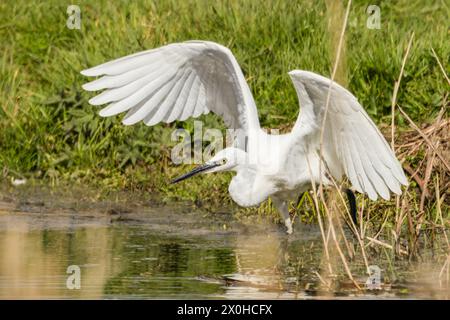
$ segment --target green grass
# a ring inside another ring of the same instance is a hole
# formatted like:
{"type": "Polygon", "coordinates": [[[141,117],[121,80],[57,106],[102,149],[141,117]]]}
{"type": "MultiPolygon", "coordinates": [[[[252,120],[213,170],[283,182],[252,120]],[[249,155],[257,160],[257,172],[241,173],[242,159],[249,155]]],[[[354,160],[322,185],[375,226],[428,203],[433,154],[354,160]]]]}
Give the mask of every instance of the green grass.
{"type": "MultiPolygon", "coordinates": [[[[168,159],[171,147],[170,134],[175,127],[183,126],[192,130],[192,122],[147,127],[141,124],[126,128],[120,124],[120,117],[104,119],[97,115],[98,108],[88,105],[89,94],[82,91],[81,84],[88,81],[78,72],[85,68],[138,51],[178,41],[201,39],[216,41],[230,47],[236,56],[248,80],[259,109],[261,123],[265,127],[275,127],[295,122],[299,109],[296,96],[287,74],[292,68],[310,70],[329,76],[332,66],[333,46],[329,32],[325,1],[143,1],[129,3],[125,1],[78,1],[82,15],[82,30],[71,30],[66,27],[67,5],[57,1],[34,2],[5,0],[0,3],[0,159],[1,178],[5,180],[21,177],[42,179],[51,183],[82,183],[111,190],[129,188],[157,192],[169,198],[196,199],[200,194],[208,199],[226,199],[225,185],[230,176],[216,175],[210,179],[200,179],[173,187],[167,184],[168,180],[186,168],[172,165],[168,159]]],[[[381,6],[381,30],[366,29],[366,1],[353,1],[346,36],[345,61],[348,87],[378,124],[390,124],[390,107],[394,82],[398,76],[404,51],[411,32],[415,31],[415,38],[398,96],[398,104],[418,123],[427,122],[437,114],[448,87],[431,52],[432,46],[449,71],[450,44],[448,24],[449,8],[444,1],[413,1],[401,0],[394,4],[389,1],[374,1],[381,6]]],[[[213,117],[203,117],[206,126],[214,127],[222,124],[213,117]]],[[[400,115],[397,120],[400,126],[407,126],[400,115]]]]}

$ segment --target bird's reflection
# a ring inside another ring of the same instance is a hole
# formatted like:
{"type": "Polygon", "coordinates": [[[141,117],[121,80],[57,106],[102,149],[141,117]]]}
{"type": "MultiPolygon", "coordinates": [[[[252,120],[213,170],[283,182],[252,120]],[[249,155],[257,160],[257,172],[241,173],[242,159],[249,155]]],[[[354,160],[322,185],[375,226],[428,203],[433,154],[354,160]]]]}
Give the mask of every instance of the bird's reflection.
{"type": "Polygon", "coordinates": [[[318,233],[311,238],[303,238],[296,236],[288,236],[281,230],[277,230],[268,225],[265,231],[240,234],[236,236],[235,248],[236,262],[236,273],[224,275],[229,284],[226,294],[227,298],[238,298],[243,296],[251,298],[298,298],[305,295],[304,290],[299,290],[299,286],[303,286],[307,282],[305,278],[308,273],[306,266],[317,260],[315,256],[315,249],[319,250],[318,239],[318,233]]]}

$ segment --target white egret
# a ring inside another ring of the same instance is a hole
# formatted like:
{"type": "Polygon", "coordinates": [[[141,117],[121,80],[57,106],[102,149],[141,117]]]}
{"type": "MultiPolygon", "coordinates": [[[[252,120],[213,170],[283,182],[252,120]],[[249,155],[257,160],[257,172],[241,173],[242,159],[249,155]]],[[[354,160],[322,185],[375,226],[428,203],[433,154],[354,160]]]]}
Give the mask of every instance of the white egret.
{"type": "Polygon", "coordinates": [[[129,125],[142,121],[149,126],[162,122],[182,121],[211,112],[221,116],[227,127],[242,130],[246,140],[237,139],[233,145],[219,152],[207,162],[173,181],[178,182],[199,173],[232,171],[236,173],[230,182],[229,191],[232,198],[238,205],[246,207],[258,205],[270,196],[283,218],[289,234],[293,231],[287,204],[301,193],[310,189],[315,184],[332,185],[331,175],[338,182],[345,174],[356,191],[367,194],[371,200],[376,200],[379,194],[383,199],[389,199],[390,193],[401,194],[401,186],[408,183],[401,166],[388,144],[376,126],[354,96],[347,90],[335,82],[330,86],[330,79],[308,71],[294,70],[289,72],[301,105],[301,111],[290,134],[274,135],[261,129],[254,99],[238,63],[229,49],[216,43],[203,41],[190,41],[171,44],[156,49],[140,52],[80,72],[86,76],[103,76],[82,86],[89,91],[108,89],[88,101],[93,105],[110,104],[99,112],[102,117],[112,116],[127,111],[122,123],[129,125]],[[329,105],[323,131],[323,143],[321,148],[320,138],[327,97],[330,89],[329,105]]]}

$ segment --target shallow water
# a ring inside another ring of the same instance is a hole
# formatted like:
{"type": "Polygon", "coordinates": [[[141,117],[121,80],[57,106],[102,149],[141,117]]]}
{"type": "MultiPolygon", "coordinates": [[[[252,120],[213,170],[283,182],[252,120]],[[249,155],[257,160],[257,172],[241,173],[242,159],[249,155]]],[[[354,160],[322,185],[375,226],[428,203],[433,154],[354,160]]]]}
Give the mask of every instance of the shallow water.
{"type": "MultiPolygon", "coordinates": [[[[3,196],[0,200],[0,298],[96,298],[174,298],[203,299],[242,298],[280,299],[363,298],[450,298],[449,286],[431,268],[400,262],[394,266],[398,278],[383,285],[383,289],[358,291],[341,274],[342,282],[331,291],[321,290],[320,276],[323,266],[323,250],[320,232],[315,225],[297,225],[294,235],[288,237],[281,226],[263,220],[244,223],[236,221],[230,210],[224,209],[214,214],[204,212],[189,205],[172,207],[146,203],[128,206],[126,201],[118,205],[115,201],[83,204],[83,199],[67,201],[60,197],[39,194],[27,197],[3,196]],[[70,289],[74,278],[66,272],[69,266],[78,266],[80,271],[80,288],[70,289]]],[[[354,261],[351,266],[354,275],[363,287],[366,277],[363,266],[354,261]]]]}

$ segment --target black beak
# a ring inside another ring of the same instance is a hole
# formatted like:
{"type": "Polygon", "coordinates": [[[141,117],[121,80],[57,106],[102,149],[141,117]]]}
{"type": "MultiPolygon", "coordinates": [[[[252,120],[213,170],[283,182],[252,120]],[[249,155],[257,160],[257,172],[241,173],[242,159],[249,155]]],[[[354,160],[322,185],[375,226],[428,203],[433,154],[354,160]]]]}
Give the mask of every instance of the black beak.
{"type": "Polygon", "coordinates": [[[211,163],[202,165],[195,168],[191,171],[171,181],[171,184],[173,184],[181,181],[191,177],[195,175],[208,170],[216,167],[221,165],[220,163],[216,162],[215,163],[211,163]]]}

